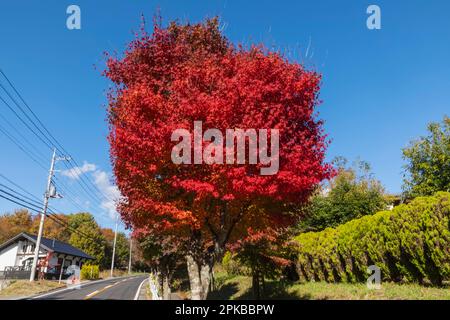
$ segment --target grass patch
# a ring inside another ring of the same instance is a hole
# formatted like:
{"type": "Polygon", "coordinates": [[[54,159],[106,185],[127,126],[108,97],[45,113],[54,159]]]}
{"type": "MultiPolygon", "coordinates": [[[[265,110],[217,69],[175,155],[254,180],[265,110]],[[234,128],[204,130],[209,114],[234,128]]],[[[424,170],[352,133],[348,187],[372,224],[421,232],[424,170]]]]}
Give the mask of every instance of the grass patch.
{"type": "MultiPolygon", "coordinates": [[[[119,277],[126,276],[128,275],[128,271],[124,270],[122,270],[114,269],[113,273],[113,277],[119,277]]],[[[103,270],[99,272],[99,279],[107,279],[111,277],[111,273],[110,270],[103,270]]],[[[140,275],[140,273],[134,273],[131,275],[140,275]]]]}
{"type": "Polygon", "coordinates": [[[37,281],[31,282],[27,280],[12,280],[9,286],[0,291],[0,298],[8,298],[23,297],[36,294],[42,293],[65,286],[65,283],[58,284],[60,283],[53,281],[45,280],[41,281],[37,281]]]}
{"type": "Polygon", "coordinates": [[[146,300],[153,300],[153,296],[151,292],[150,283],[150,281],[147,281],[146,284],[145,289],[146,287],[145,293],[146,293],[145,297],[146,295],[146,300]]]}
{"type": "MultiPolygon", "coordinates": [[[[437,288],[433,287],[426,287],[415,284],[382,283],[381,290],[369,290],[365,284],[331,283],[319,282],[298,283],[270,280],[266,282],[266,289],[262,296],[263,299],[327,300],[450,300],[450,287],[437,288]]],[[[215,273],[217,290],[210,293],[207,299],[230,300],[240,300],[253,299],[251,282],[251,278],[247,276],[231,276],[225,273],[215,273]]]]}

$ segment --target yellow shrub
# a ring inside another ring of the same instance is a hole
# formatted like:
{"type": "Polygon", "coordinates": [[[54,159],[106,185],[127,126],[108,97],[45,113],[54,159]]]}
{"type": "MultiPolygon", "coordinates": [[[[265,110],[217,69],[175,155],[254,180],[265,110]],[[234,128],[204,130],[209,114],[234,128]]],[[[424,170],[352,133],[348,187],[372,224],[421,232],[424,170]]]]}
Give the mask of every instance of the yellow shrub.
{"type": "Polygon", "coordinates": [[[88,280],[99,279],[99,266],[97,265],[86,265],[86,264],[82,266],[81,271],[81,278],[85,280],[88,280]]]}

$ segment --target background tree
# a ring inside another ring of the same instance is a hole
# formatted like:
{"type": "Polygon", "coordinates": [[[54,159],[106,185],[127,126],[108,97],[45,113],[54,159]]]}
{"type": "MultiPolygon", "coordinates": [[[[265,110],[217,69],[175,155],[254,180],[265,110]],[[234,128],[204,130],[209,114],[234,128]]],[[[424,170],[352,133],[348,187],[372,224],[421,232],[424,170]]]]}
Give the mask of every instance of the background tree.
{"type": "MultiPolygon", "coordinates": [[[[129,240],[123,232],[118,232],[116,241],[115,262],[115,267],[123,270],[128,267],[129,257],[129,240]]],[[[105,268],[110,268],[112,256],[114,240],[114,231],[109,228],[102,228],[101,231],[102,234],[105,239],[105,259],[103,260],[102,267],[105,268]]]]}
{"type": "Polygon", "coordinates": [[[29,232],[32,225],[32,217],[29,211],[25,209],[18,209],[11,213],[6,213],[0,216],[0,244],[7,240],[13,237],[22,232],[29,232]]]}
{"type": "Polygon", "coordinates": [[[133,235],[132,237],[133,241],[132,256],[132,269],[133,271],[142,272],[149,272],[153,271],[151,270],[152,264],[151,266],[151,261],[146,258],[145,249],[140,243],[139,239],[133,235]]]}
{"type": "Polygon", "coordinates": [[[161,234],[148,232],[148,231],[140,230],[134,233],[138,240],[143,254],[143,258],[148,262],[154,274],[157,275],[160,288],[164,300],[171,300],[172,281],[175,271],[180,265],[185,253],[183,250],[183,246],[180,247],[180,239],[175,239],[174,236],[167,235],[163,236],[161,234]]]}
{"type": "Polygon", "coordinates": [[[241,265],[249,269],[252,277],[252,284],[253,294],[255,299],[261,299],[261,291],[265,291],[265,279],[273,279],[280,276],[285,268],[291,263],[288,252],[286,249],[287,244],[286,233],[283,234],[281,230],[269,230],[254,232],[250,229],[246,238],[239,240],[231,246],[231,251],[236,253],[234,257],[241,265]]]}
{"type": "Polygon", "coordinates": [[[129,258],[129,240],[126,235],[122,232],[118,232],[117,238],[116,249],[117,268],[124,270],[128,268],[129,258]]]}
{"type": "Polygon", "coordinates": [[[128,47],[123,58],[109,58],[105,75],[117,86],[110,93],[109,111],[111,155],[117,184],[125,199],[118,208],[123,218],[136,229],[150,227],[176,236],[182,235],[190,238],[186,256],[193,299],[205,299],[208,291],[211,269],[215,261],[220,261],[229,240],[246,236],[246,223],[256,220],[250,216],[265,214],[272,226],[292,223],[293,219],[283,209],[284,203],[304,203],[322,179],[329,177],[330,166],[324,163],[326,144],[321,121],[316,119],[315,111],[318,101],[320,75],[261,47],[233,47],[221,33],[217,19],[211,19],[204,23],[183,25],[172,22],[166,29],[156,23],[152,35],[143,32],[128,47]],[[280,129],[279,170],[277,174],[265,176],[258,174],[263,164],[191,165],[175,165],[170,158],[173,145],[171,137],[173,130],[183,128],[193,133],[193,120],[202,120],[204,129],[215,128],[225,134],[225,130],[231,128],[280,129]]]}
{"type": "Polygon", "coordinates": [[[79,213],[75,214],[69,215],[69,224],[71,228],[80,231],[80,233],[72,233],[69,240],[69,243],[95,258],[95,263],[101,265],[105,265],[105,238],[101,232],[101,230],[94,218],[90,213],[79,213]],[[84,236],[83,234],[87,235],[88,237],[84,236]]]}
{"type": "MultiPolygon", "coordinates": [[[[62,222],[57,222],[53,219],[47,218],[45,221],[45,225],[44,229],[43,236],[47,238],[54,239],[65,242],[69,242],[70,237],[72,232],[66,227],[62,225],[62,222]]],[[[38,234],[40,219],[40,215],[36,215],[32,220],[32,224],[29,230],[29,232],[36,235],[38,234]]],[[[67,225],[69,221],[69,216],[62,214],[57,214],[58,220],[62,221],[67,225]]]]}
{"type": "Polygon", "coordinates": [[[403,158],[408,162],[405,166],[404,184],[403,187],[406,197],[411,198],[419,196],[431,195],[438,191],[450,191],[450,118],[445,116],[441,123],[433,122],[428,125],[428,135],[411,142],[409,146],[403,149],[403,158]]]}
{"type": "Polygon", "coordinates": [[[300,231],[317,231],[336,226],[365,215],[370,215],[385,209],[387,204],[384,194],[384,189],[379,181],[374,178],[370,171],[370,166],[367,162],[361,161],[355,161],[351,167],[347,167],[347,160],[341,157],[334,160],[335,165],[337,169],[337,174],[332,180],[324,184],[311,199],[310,204],[302,209],[306,217],[301,220],[299,226],[300,231]]]}
{"type": "MultiPolygon", "coordinates": [[[[57,222],[53,219],[47,218],[45,222],[44,232],[43,236],[49,238],[67,242],[93,256],[96,258],[96,262],[102,269],[109,269],[111,265],[112,251],[114,235],[114,231],[110,229],[101,229],[96,222],[93,216],[89,213],[79,213],[68,215],[60,214],[56,215],[61,222],[57,222]],[[77,230],[89,236],[88,238],[83,235],[72,231],[77,230]],[[69,227],[62,225],[66,223],[69,227]]],[[[22,232],[26,232],[37,235],[40,219],[39,215],[32,216],[29,211],[23,209],[19,209],[11,213],[6,213],[0,216],[0,244],[22,232]]],[[[117,237],[116,250],[115,266],[120,269],[127,269],[129,260],[129,240],[124,233],[119,232],[117,237]]],[[[133,258],[133,262],[145,270],[146,265],[142,255],[133,258]]]]}

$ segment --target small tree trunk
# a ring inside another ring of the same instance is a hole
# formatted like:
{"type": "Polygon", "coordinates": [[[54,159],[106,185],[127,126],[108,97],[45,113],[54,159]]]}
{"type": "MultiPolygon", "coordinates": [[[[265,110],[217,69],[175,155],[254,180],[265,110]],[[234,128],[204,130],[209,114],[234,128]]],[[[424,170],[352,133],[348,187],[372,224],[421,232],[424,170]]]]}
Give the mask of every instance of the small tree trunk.
{"type": "Polygon", "coordinates": [[[156,273],[157,287],[158,285],[157,290],[161,293],[163,293],[164,288],[163,287],[163,277],[161,272],[157,269],[156,273]]]}
{"type": "Polygon", "coordinates": [[[266,292],[266,286],[265,279],[263,274],[261,274],[261,275],[260,279],[261,277],[262,291],[264,295],[266,292]]]}
{"type": "Polygon", "coordinates": [[[216,289],[215,286],[215,281],[213,268],[211,268],[210,271],[210,291],[214,291],[216,289]]]}
{"type": "Polygon", "coordinates": [[[188,273],[189,277],[191,293],[191,300],[203,300],[207,298],[209,288],[210,280],[210,266],[206,264],[201,265],[197,262],[194,259],[191,255],[186,256],[188,273]]]}
{"type": "Polygon", "coordinates": [[[171,298],[171,294],[170,281],[168,276],[166,274],[163,278],[163,300],[170,300],[171,298]]]}
{"type": "Polygon", "coordinates": [[[202,290],[200,278],[200,274],[197,263],[194,260],[192,256],[188,255],[186,257],[187,263],[187,267],[190,284],[191,298],[191,300],[201,300],[201,292],[202,290]]]}
{"type": "Polygon", "coordinates": [[[259,300],[260,298],[260,285],[259,272],[255,271],[252,274],[252,285],[254,298],[255,300],[259,300]]]}
{"type": "Polygon", "coordinates": [[[209,292],[211,276],[211,269],[210,265],[206,264],[205,264],[201,266],[201,279],[200,279],[202,286],[202,300],[206,300],[209,292]]]}

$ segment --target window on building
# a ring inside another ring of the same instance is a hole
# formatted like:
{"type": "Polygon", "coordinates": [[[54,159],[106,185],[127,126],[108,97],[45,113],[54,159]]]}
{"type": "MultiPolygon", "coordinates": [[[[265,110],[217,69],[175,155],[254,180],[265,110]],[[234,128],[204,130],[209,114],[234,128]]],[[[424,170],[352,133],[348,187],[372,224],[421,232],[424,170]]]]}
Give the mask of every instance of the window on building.
{"type": "Polygon", "coordinates": [[[22,263],[22,267],[25,267],[23,268],[28,269],[32,267],[32,263],[33,259],[29,258],[31,259],[24,260],[22,263]]]}

